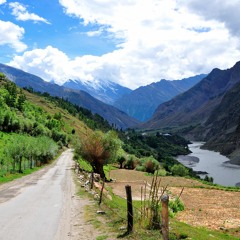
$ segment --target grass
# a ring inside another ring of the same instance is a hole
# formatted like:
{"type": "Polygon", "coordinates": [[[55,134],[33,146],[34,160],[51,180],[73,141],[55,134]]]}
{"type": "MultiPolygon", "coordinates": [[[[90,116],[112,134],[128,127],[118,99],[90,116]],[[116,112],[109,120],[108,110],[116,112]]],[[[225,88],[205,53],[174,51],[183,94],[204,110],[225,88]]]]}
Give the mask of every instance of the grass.
{"type": "Polygon", "coordinates": [[[205,228],[195,227],[193,227],[187,224],[179,222],[174,219],[171,219],[170,224],[171,231],[170,235],[170,239],[186,239],[186,238],[194,240],[204,240],[208,239],[208,240],[212,239],[225,240],[239,240],[239,238],[233,236],[226,233],[224,233],[216,231],[212,231],[205,228]]]}
{"type": "MultiPolygon", "coordinates": [[[[203,240],[209,239],[234,240],[240,239],[233,236],[228,233],[224,233],[216,231],[209,230],[205,228],[200,228],[191,226],[187,224],[179,222],[175,218],[170,218],[170,239],[174,240],[181,239],[203,240]]],[[[112,220],[108,224],[112,229],[117,230],[122,226],[126,226],[127,223],[126,218],[127,213],[126,204],[126,200],[111,194],[112,198],[112,201],[108,199],[104,199],[104,204],[106,204],[105,208],[109,210],[106,211],[106,217],[107,219],[111,218],[112,220]]],[[[139,239],[137,240],[161,239],[160,230],[149,230],[143,227],[144,223],[139,220],[139,213],[137,213],[137,209],[139,209],[140,205],[139,201],[133,201],[135,221],[134,219],[134,232],[131,234],[124,237],[127,239],[139,239]]],[[[119,237],[124,234],[119,233],[119,237]]]]}
{"type": "Polygon", "coordinates": [[[68,113],[68,111],[58,107],[54,104],[48,100],[47,100],[43,97],[38,97],[40,96],[27,92],[29,91],[24,91],[28,100],[32,103],[35,104],[41,108],[45,111],[52,115],[57,114],[55,113],[60,113],[62,114],[62,118],[65,123],[65,127],[64,125],[65,130],[69,133],[74,129],[76,130],[76,135],[81,136],[86,134],[89,130],[89,128],[81,121],[77,118],[68,113]]]}
{"type": "Polygon", "coordinates": [[[95,239],[98,240],[104,240],[108,238],[108,235],[101,235],[103,236],[99,236],[95,239]]]}
{"type": "Polygon", "coordinates": [[[22,172],[24,173],[8,173],[5,175],[0,176],[0,183],[4,183],[9,182],[15,179],[20,178],[24,176],[28,175],[36,171],[37,171],[43,167],[37,167],[32,169],[27,169],[22,172]]]}
{"type": "Polygon", "coordinates": [[[92,167],[88,162],[81,158],[79,158],[78,161],[81,171],[82,170],[89,173],[92,172],[92,167]]]}
{"type": "MultiPolygon", "coordinates": [[[[78,161],[79,164],[81,169],[86,172],[91,173],[92,171],[92,167],[88,162],[81,158],[79,158],[78,161]]],[[[105,165],[103,169],[107,179],[110,180],[111,177],[110,174],[111,171],[114,170],[118,169],[118,168],[110,164],[106,165],[105,165]]]]}
{"type": "MultiPolygon", "coordinates": [[[[92,220],[95,227],[101,230],[105,228],[105,232],[97,239],[109,239],[106,237],[115,235],[119,238],[128,239],[145,240],[149,240],[162,239],[160,232],[160,230],[150,230],[145,227],[147,224],[140,221],[140,216],[139,209],[141,209],[140,201],[133,201],[134,211],[134,231],[130,234],[126,234],[127,218],[127,207],[126,200],[118,196],[114,195],[111,188],[107,186],[108,193],[108,197],[105,193],[100,208],[102,210],[107,214],[101,216],[101,218],[105,220],[100,220],[96,219],[96,215],[93,215],[89,213],[93,220],[92,220]]],[[[240,238],[234,236],[235,233],[240,231],[240,229],[235,229],[227,231],[216,231],[201,227],[195,227],[178,221],[174,218],[170,218],[170,240],[186,239],[199,240],[211,239],[226,240],[236,240],[240,238]]],[[[89,208],[88,211],[92,211],[89,208]]],[[[97,209],[97,202],[96,207],[97,209]]]]}

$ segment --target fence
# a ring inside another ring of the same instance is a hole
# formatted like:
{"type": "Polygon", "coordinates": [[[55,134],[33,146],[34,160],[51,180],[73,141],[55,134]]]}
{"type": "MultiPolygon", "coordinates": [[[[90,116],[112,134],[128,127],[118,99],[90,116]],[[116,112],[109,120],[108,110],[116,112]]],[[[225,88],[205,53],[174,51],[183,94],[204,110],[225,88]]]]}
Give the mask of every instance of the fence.
{"type": "MultiPolygon", "coordinates": [[[[126,199],[118,196],[120,198],[126,203],[127,208],[127,212],[123,213],[121,211],[121,207],[116,204],[113,207],[114,201],[109,200],[107,194],[102,192],[107,190],[104,188],[105,182],[104,180],[102,184],[98,184],[99,194],[99,206],[103,201],[104,207],[118,217],[119,221],[125,224],[126,228],[125,227],[126,231],[125,235],[129,234],[133,231],[135,236],[141,233],[137,233],[139,229],[134,229],[134,222],[136,222],[140,225],[142,229],[150,229],[158,231],[158,237],[155,239],[161,239],[168,240],[169,238],[169,199],[167,188],[167,186],[161,188],[161,178],[160,181],[156,175],[150,184],[146,182],[142,188],[141,186],[141,195],[140,206],[133,205],[131,186],[126,184],[125,188],[126,194],[126,199]],[[149,191],[147,192],[147,187],[149,191]]],[[[179,196],[181,196],[183,188],[179,196]]],[[[91,183],[91,180],[86,182],[91,183]]],[[[140,237],[135,239],[140,239],[141,235],[140,237]]]]}

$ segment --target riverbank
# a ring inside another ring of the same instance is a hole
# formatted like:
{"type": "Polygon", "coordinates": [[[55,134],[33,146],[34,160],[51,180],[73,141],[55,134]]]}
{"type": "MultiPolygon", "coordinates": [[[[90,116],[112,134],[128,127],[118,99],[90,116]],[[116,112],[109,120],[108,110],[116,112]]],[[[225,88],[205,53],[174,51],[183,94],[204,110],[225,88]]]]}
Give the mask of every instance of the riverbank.
{"type": "MultiPolygon", "coordinates": [[[[179,155],[177,158],[178,162],[179,162],[185,166],[189,168],[193,169],[194,166],[200,162],[198,161],[200,161],[198,157],[191,156],[187,155],[179,155]]],[[[209,173],[205,171],[195,171],[193,170],[193,172],[203,178],[204,177],[209,173]]]]}
{"type": "Polygon", "coordinates": [[[186,156],[178,156],[177,160],[187,167],[192,168],[194,172],[199,172],[199,174],[203,179],[207,175],[213,178],[215,183],[224,186],[237,186],[240,181],[240,166],[230,163],[230,159],[224,156],[217,152],[207,150],[201,148],[204,143],[202,142],[194,142],[191,144],[189,144],[189,148],[192,153],[186,156]]]}
{"type": "Polygon", "coordinates": [[[219,152],[221,152],[219,153],[225,156],[229,159],[229,163],[232,164],[240,166],[240,149],[237,149],[231,152],[231,154],[227,154],[227,153],[228,152],[220,150],[224,147],[214,145],[214,146],[208,143],[203,143],[203,146],[202,144],[201,149],[212,151],[219,152]]]}

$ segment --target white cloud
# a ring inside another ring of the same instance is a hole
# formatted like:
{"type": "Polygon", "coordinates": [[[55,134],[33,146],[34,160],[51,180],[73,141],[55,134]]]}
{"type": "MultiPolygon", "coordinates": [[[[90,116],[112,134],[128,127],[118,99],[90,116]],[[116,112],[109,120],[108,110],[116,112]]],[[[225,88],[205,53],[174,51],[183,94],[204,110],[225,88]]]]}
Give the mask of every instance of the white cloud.
{"type": "Polygon", "coordinates": [[[13,48],[18,52],[20,52],[24,51],[27,47],[21,40],[21,37],[22,39],[24,33],[24,29],[10,22],[1,21],[0,19],[0,28],[1,32],[0,37],[0,45],[8,45],[13,48]]]}
{"type": "Polygon", "coordinates": [[[16,17],[16,19],[22,21],[26,21],[31,20],[35,22],[43,22],[49,24],[50,24],[47,20],[33,13],[29,13],[27,10],[26,6],[23,5],[18,2],[12,2],[10,3],[9,4],[10,8],[12,8],[12,15],[16,17]]]}
{"type": "Polygon", "coordinates": [[[223,23],[233,36],[234,35],[240,37],[240,27],[239,29],[240,23],[239,13],[240,5],[240,1],[238,0],[225,1],[213,0],[209,1],[206,7],[206,3],[204,1],[194,0],[189,0],[187,1],[183,0],[179,0],[179,2],[183,7],[184,5],[187,7],[192,11],[197,14],[199,14],[199,15],[207,20],[215,20],[223,23]]]}
{"type": "Polygon", "coordinates": [[[66,77],[66,73],[68,69],[68,65],[69,61],[68,57],[62,52],[57,49],[52,47],[53,46],[49,46],[44,49],[35,49],[31,51],[27,51],[21,56],[15,56],[12,62],[8,63],[13,66],[34,74],[40,77],[41,77],[47,81],[56,80],[56,82],[61,83],[61,81],[65,81],[69,79],[67,78],[66,77]]]}
{"type": "MultiPolygon", "coordinates": [[[[239,40],[228,31],[238,25],[239,20],[232,17],[229,10],[225,13],[224,18],[216,16],[211,18],[203,10],[196,12],[195,1],[171,0],[126,0],[122,1],[116,0],[58,0],[64,8],[67,15],[77,17],[86,25],[99,26],[99,31],[90,31],[87,36],[95,36],[103,32],[115,41],[120,42],[117,50],[101,56],[84,56],[70,59],[57,48],[51,58],[51,64],[46,64],[46,57],[41,58],[41,54],[52,54],[53,48],[38,49],[26,53],[22,56],[15,57],[11,64],[18,65],[23,69],[35,73],[31,70],[38,68],[45,71],[44,76],[38,71],[44,79],[55,79],[61,84],[66,78],[79,79],[84,81],[105,80],[111,80],[128,87],[134,88],[164,79],[179,79],[201,73],[207,73],[216,67],[224,69],[230,67],[239,60],[240,52],[238,48],[239,40]],[[36,51],[42,51],[40,55],[35,55],[36,51]],[[227,21],[232,28],[228,28],[227,21]],[[32,64],[35,60],[39,64],[32,64]]],[[[226,7],[231,5],[221,0],[219,4],[226,7]]],[[[214,5],[209,4],[213,13],[214,5]]],[[[219,7],[219,12],[224,9],[219,7]]],[[[236,3],[240,1],[232,0],[236,3]]]]}
{"type": "Polygon", "coordinates": [[[6,3],[6,0],[0,0],[0,5],[6,3]]]}

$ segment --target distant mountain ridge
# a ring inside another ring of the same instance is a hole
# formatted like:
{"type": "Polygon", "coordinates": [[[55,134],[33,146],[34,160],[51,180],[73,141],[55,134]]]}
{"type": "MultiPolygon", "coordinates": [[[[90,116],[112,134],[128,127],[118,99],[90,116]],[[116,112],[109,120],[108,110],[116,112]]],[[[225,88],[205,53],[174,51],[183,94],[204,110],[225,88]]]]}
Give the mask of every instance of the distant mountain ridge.
{"type": "Polygon", "coordinates": [[[221,101],[225,93],[229,90],[236,84],[240,81],[239,69],[240,67],[240,61],[231,68],[226,70],[214,69],[213,68],[212,72],[201,81],[197,84],[187,91],[177,96],[171,100],[160,105],[155,112],[153,117],[147,122],[142,126],[153,129],[170,127],[170,128],[201,124],[205,123],[213,110],[221,101]]]}
{"type": "Polygon", "coordinates": [[[191,140],[197,140],[204,141],[207,143],[203,146],[208,149],[217,151],[231,158],[231,162],[240,165],[240,62],[237,62],[232,68],[224,70],[217,69],[213,69],[211,73],[200,82],[186,92],[159,106],[152,119],[141,125],[141,128],[154,129],[177,132],[191,140]]]}
{"type": "Polygon", "coordinates": [[[78,80],[71,80],[72,79],[69,80],[63,84],[63,88],[64,87],[76,90],[82,90],[87,92],[92,96],[97,99],[103,102],[108,104],[113,105],[114,102],[122,96],[131,92],[132,90],[126,87],[124,87],[120,85],[110,81],[106,81],[100,80],[94,83],[90,82],[85,82],[85,83],[78,80]]]}
{"type": "MultiPolygon", "coordinates": [[[[222,99],[221,103],[213,110],[208,119],[204,125],[205,131],[205,139],[206,143],[204,147],[212,150],[219,151],[221,154],[230,156],[232,163],[240,165],[240,82],[228,91],[226,93],[222,99]]],[[[240,72],[239,75],[240,78],[240,72]]]]}
{"type": "Polygon", "coordinates": [[[150,119],[157,108],[161,103],[168,101],[179,94],[184,92],[196,84],[205,77],[208,75],[204,74],[201,74],[196,76],[187,78],[180,80],[172,80],[174,81],[166,80],[162,80],[158,82],[145,86],[140,87],[125,95],[116,101],[113,105],[121,110],[125,112],[129,115],[143,122],[150,119]]]}
{"type": "Polygon", "coordinates": [[[105,119],[111,124],[116,125],[116,127],[126,129],[124,128],[129,128],[137,124],[138,122],[137,120],[130,117],[125,113],[112,106],[106,104],[96,99],[89,94],[83,91],[79,90],[72,90],[52,83],[46,82],[42,79],[32,74],[27,73],[23,71],[0,63],[0,72],[4,73],[9,79],[14,82],[20,87],[32,87],[36,91],[42,92],[46,92],[53,96],[61,97],[70,101],[70,102],[82,107],[90,110],[94,113],[97,113],[105,119]]]}

